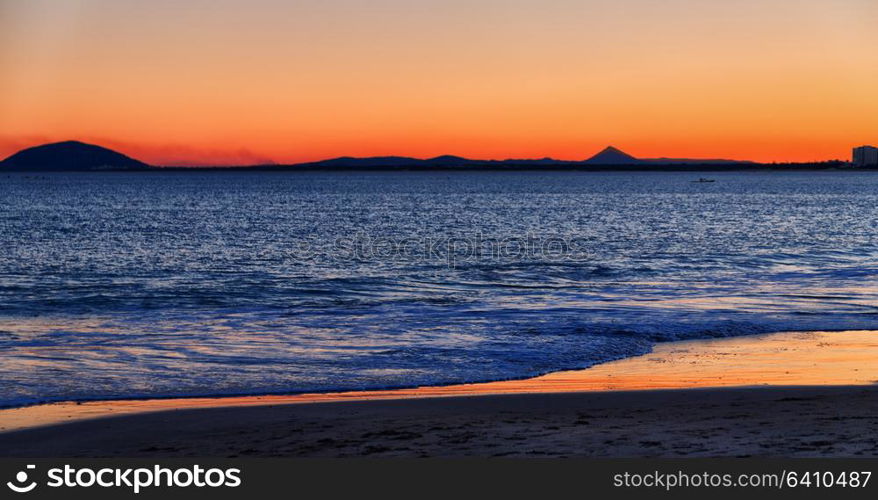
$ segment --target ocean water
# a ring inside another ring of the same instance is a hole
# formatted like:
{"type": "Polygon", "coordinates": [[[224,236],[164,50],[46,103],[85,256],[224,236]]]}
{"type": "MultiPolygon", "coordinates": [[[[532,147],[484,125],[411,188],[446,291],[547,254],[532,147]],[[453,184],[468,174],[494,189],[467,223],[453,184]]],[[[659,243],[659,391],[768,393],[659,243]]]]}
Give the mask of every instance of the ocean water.
{"type": "Polygon", "coordinates": [[[863,172],[655,173],[414,172],[398,173],[202,173],[7,174],[0,177],[0,407],[50,401],[193,395],[285,393],[498,380],[581,367],[647,352],[656,342],[807,329],[868,329],[878,327],[878,175],[863,172]],[[714,177],[715,183],[692,183],[699,177],[714,177]]]}

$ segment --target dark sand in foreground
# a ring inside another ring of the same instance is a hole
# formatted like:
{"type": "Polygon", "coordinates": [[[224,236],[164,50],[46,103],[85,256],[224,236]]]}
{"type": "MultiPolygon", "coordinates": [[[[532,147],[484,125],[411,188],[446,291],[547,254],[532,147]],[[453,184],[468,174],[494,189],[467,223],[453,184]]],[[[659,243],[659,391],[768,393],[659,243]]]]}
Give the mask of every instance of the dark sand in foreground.
{"type": "Polygon", "coordinates": [[[54,404],[0,411],[0,456],[39,457],[155,456],[432,457],[490,456],[529,457],[744,457],[877,457],[878,445],[878,333],[867,331],[809,332],[661,344],[650,354],[576,371],[560,372],[525,380],[373,392],[227,398],[184,399],[54,404]]]}
{"type": "Polygon", "coordinates": [[[155,413],[85,421],[0,435],[0,453],[7,456],[234,457],[260,456],[331,457],[451,457],[474,456],[501,457],[735,457],[758,456],[785,457],[878,457],[878,389],[859,387],[824,387],[820,388],[776,388],[702,389],[564,394],[535,394],[302,404],[253,407],[231,407],[155,413]]]}

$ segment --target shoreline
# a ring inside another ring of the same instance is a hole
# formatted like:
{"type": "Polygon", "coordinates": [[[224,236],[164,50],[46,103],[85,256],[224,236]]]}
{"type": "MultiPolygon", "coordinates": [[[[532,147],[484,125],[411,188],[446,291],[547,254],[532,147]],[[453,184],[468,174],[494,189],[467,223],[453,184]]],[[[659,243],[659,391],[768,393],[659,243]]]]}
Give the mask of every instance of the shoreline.
{"type": "Polygon", "coordinates": [[[821,387],[832,386],[870,386],[878,382],[878,332],[861,330],[837,332],[792,332],[714,339],[658,343],[651,353],[601,364],[582,370],[561,371],[526,379],[405,389],[263,396],[149,399],[55,403],[0,410],[0,434],[42,427],[107,417],[146,415],[161,411],[168,415],[185,410],[269,406],[309,403],[487,396],[509,394],[543,394],[647,391],[699,388],[703,389],[736,387],[797,386],[821,387]]]}

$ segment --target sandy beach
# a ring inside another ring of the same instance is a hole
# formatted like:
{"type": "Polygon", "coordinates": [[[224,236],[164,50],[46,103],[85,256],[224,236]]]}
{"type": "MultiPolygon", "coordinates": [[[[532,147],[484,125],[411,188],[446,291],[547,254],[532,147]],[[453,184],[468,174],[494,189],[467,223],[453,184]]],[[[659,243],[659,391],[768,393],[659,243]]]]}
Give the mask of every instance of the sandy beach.
{"type": "Polygon", "coordinates": [[[878,362],[878,335],[870,331],[789,333],[661,344],[650,354],[575,371],[559,372],[524,380],[388,391],[226,398],[204,398],[52,404],[0,411],[0,456],[281,456],[350,457],[363,456],[452,457],[456,456],[625,457],[650,456],[821,456],[878,457],[878,362]]]}

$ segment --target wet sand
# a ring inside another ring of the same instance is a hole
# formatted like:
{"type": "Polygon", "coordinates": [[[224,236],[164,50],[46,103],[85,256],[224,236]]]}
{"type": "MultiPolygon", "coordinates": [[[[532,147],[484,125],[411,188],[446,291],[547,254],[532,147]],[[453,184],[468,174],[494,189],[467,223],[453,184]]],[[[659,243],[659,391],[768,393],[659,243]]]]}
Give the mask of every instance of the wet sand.
{"type": "Polygon", "coordinates": [[[789,333],[727,339],[660,344],[653,353],[577,371],[560,372],[525,380],[402,390],[289,396],[156,400],[58,404],[0,411],[0,456],[636,456],[878,456],[878,333],[869,331],[789,333]]]}

